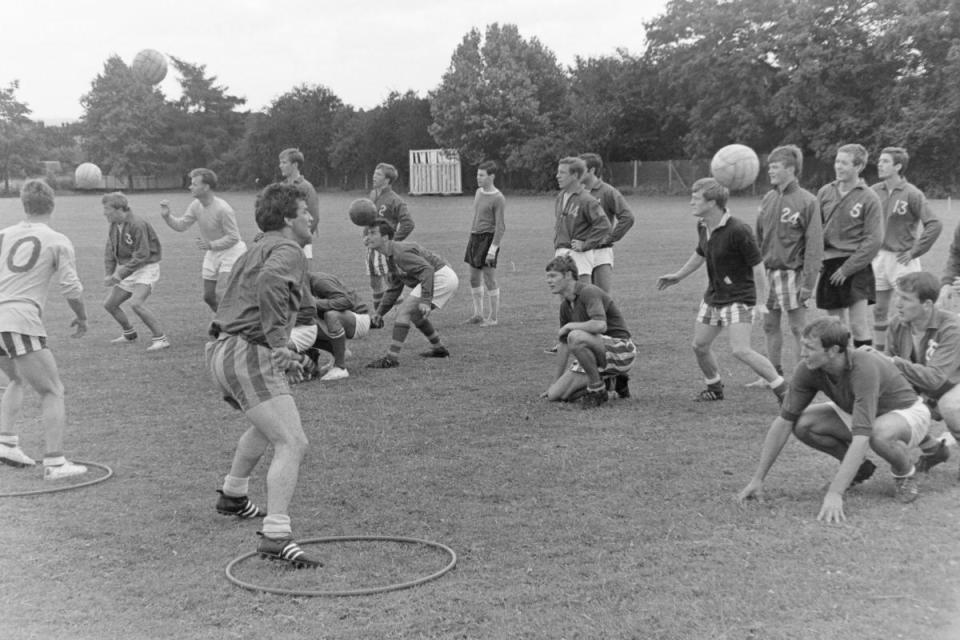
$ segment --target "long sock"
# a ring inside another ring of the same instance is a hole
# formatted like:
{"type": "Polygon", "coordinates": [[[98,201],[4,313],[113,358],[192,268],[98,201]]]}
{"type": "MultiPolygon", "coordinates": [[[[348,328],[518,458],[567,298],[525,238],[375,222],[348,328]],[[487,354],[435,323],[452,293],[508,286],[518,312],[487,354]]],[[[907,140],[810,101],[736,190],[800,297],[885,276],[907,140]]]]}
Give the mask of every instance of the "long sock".
{"type": "Polygon", "coordinates": [[[344,331],[338,336],[329,339],[334,360],[334,366],[341,368],[345,368],[346,348],[346,335],[344,331]]]}
{"type": "Polygon", "coordinates": [[[243,478],[235,477],[228,474],[225,476],[222,489],[224,495],[231,497],[238,497],[247,496],[249,491],[249,477],[243,478]]]}
{"type": "Polygon", "coordinates": [[[414,324],[420,332],[421,331],[431,344],[434,347],[440,346],[441,342],[439,334],[428,319],[422,319],[414,324]]]}
{"type": "Polygon", "coordinates": [[[500,289],[499,288],[492,290],[488,290],[490,310],[489,320],[498,321],[498,317],[500,302],[500,289]]]}
{"type": "Polygon", "coordinates": [[[391,344],[389,348],[388,355],[397,358],[402,348],[410,329],[410,325],[406,323],[395,322],[393,328],[391,344]]]}
{"type": "Polygon", "coordinates": [[[382,291],[377,292],[373,292],[372,296],[373,304],[373,310],[377,310],[384,295],[382,291]]]}
{"type": "Polygon", "coordinates": [[[289,516],[284,514],[269,514],[263,519],[262,532],[266,537],[273,538],[279,538],[288,537],[292,535],[291,521],[289,516]]]}
{"type": "Polygon", "coordinates": [[[483,296],[484,290],[483,285],[479,287],[471,287],[471,293],[474,309],[474,315],[477,316],[483,317],[483,296]]]}
{"type": "Polygon", "coordinates": [[[49,453],[45,453],[43,459],[43,466],[61,466],[65,464],[66,460],[62,453],[63,452],[53,452],[49,453]]]}

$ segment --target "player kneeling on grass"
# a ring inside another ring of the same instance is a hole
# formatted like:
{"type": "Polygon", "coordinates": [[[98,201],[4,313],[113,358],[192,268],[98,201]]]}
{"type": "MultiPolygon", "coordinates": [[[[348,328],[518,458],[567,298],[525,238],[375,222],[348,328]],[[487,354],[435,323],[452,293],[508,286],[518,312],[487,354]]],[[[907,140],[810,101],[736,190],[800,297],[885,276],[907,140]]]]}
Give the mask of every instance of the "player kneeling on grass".
{"type": "Polygon", "coordinates": [[[334,275],[321,272],[308,273],[312,298],[309,308],[301,307],[296,324],[291,333],[290,346],[299,352],[307,354],[311,361],[307,366],[316,371],[322,381],[334,381],[349,377],[345,362],[347,350],[346,339],[361,339],[367,335],[372,325],[368,307],[359,298],[354,290],[350,289],[334,275]],[[316,369],[318,350],[328,351],[333,357],[333,364],[325,370],[316,369]]]}
{"type": "Polygon", "coordinates": [[[419,355],[432,358],[449,357],[449,351],[441,342],[439,334],[428,319],[433,309],[441,309],[456,293],[459,282],[457,275],[442,258],[413,242],[394,241],[394,228],[385,218],[378,218],[365,230],[364,241],[365,246],[384,256],[387,261],[389,286],[371,316],[372,326],[382,326],[382,318],[394,305],[405,285],[413,288],[399,308],[392,331],[392,342],[386,355],[367,364],[367,368],[391,368],[399,365],[398,357],[412,324],[429,340],[431,348],[419,355]]]}
{"type": "Polygon", "coordinates": [[[128,300],[133,311],[152,332],[152,342],[147,351],[159,351],[170,347],[170,343],[153,312],[146,307],[146,299],[150,296],[153,286],[159,279],[159,264],[161,257],[161,246],[156,232],[147,221],[133,214],[125,194],[117,192],[104,195],[102,199],[103,213],[110,224],[105,252],[105,286],[111,288],[103,306],[120,325],[124,333],[110,342],[117,344],[128,344],[137,340],[138,335],[121,306],[128,300]]]}
{"type": "Polygon", "coordinates": [[[930,411],[892,362],[874,351],[849,349],[850,331],[837,317],[822,317],[811,322],[803,328],[801,361],[796,368],[779,416],[772,423],[765,438],[758,467],[751,481],[737,496],[740,502],[753,498],[761,498],[764,479],[792,433],[802,442],[841,461],[840,467],[828,489],[817,519],[830,523],[844,521],[843,494],[849,486],[865,481],[874,473],[875,463],[865,459],[868,447],[889,463],[895,480],[897,500],[908,504],[917,498],[918,488],[910,453],[925,437],[930,423],[930,411]],[[822,392],[831,402],[811,404],[818,392],[822,392]]]}
{"type": "Polygon", "coordinates": [[[546,280],[551,293],[561,296],[558,360],[556,379],[542,396],[552,401],[568,401],[578,396],[583,407],[595,407],[607,402],[608,396],[602,377],[627,374],[636,357],[636,349],[622,315],[611,297],[599,287],[579,281],[577,266],[571,256],[557,256],[546,265],[546,280]]]}
{"type": "Polygon", "coordinates": [[[292,321],[308,288],[307,260],[301,248],[312,240],[311,217],[300,192],[292,185],[273,184],[265,188],[257,197],[255,218],[258,226],[264,233],[235,263],[211,328],[215,340],[206,344],[206,361],[214,381],[228,403],[242,410],[252,425],[239,439],[229,474],[225,478],[216,507],[218,512],[243,518],[265,517],[258,550],[263,556],[286,561],[297,567],[317,567],[319,563],[307,557],[293,538],[288,508],[297,482],[300,464],[308,446],[298,410],[287,382],[287,372],[300,368],[300,356],[287,347],[292,321]],[[248,499],[249,477],[269,445],[274,452],[267,474],[267,514],[248,499]]]}
{"type": "Polygon", "coordinates": [[[76,317],[70,324],[76,327],[75,338],[87,333],[86,314],[82,298],[83,288],[76,271],[74,249],[70,239],[48,227],[55,204],[53,189],[41,180],[29,180],[22,186],[21,199],[27,220],[1,230],[0,259],[0,348],[0,368],[10,380],[3,395],[0,413],[0,462],[15,467],[31,467],[36,463],[21,450],[14,422],[19,415],[24,396],[24,381],[41,396],[41,421],[45,434],[44,480],[56,480],[86,473],[87,467],[67,461],[63,455],[63,437],[65,426],[64,390],[53,355],[46,345],[46,331],[42,321],[42,310],[46,301],[51,278],[56,275],[62,292],[76,317]]]}

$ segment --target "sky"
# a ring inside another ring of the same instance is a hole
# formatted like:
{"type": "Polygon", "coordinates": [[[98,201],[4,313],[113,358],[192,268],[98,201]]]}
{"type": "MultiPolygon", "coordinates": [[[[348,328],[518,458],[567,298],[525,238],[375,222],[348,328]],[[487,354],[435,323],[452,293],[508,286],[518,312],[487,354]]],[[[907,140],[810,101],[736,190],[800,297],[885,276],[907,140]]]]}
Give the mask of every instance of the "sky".
{"type": "MultiPolygon", "coordinates": [[[[616,54],[618,47],[637,55],[643,51],[643,23],[663,13],[667,0],[482,0],[476,3],[459,0],[337,0],[121,0],[38,1],[5,3],[0,24],[0,87],[6,88],[12,80],[20,83],[15,95],[32,110],[31,119],[52,124],[81,117],[80,100],[112,54],[130,64],[141,49],[154,49],[201,66],[233,95],[247,99],[244,109],[259,110],[300,84],[325,85],[345,103],[364,110],[382,103],[391,92],[413,90],[423,97],[439,85],[454,51],[471,28],[485,29],[490,23],[515,24],[525,39],[537,38],[565,67],[573,64],[577,55],[584,58],[616,54]]],[[[167,98],[177,98],[181,92],[172,69],[160,86],[167,98]]]]}

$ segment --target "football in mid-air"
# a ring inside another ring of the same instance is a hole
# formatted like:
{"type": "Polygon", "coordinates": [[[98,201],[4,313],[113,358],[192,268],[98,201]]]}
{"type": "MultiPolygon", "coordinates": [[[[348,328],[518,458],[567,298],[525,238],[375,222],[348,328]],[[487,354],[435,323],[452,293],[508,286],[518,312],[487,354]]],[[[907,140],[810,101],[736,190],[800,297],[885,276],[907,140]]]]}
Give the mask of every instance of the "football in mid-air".
{"type": "Polygon", "coordinates": [[[102,174],[101,170],[97,165],[90,162],[85,162],[76,167],[74,178],[74,184],[76,189],[97,189],[102,188],[102,174]]]}
{"type": "Polygon", "coordinates": [[[349,206],[348,213],[351,220],[356,226],[369,226],[376,219],[378,214],[376,206],[370,199],[365,198],[361,198],[353,201],[349,206]]]}
{"type": "Polygon", "coordinates": [[[758,175],[759,169],[759,160],[757,155],[750,147],[740,144],[730,144],[718,150],[712,159],[710,168],[711,174],[716,180],[732,191],[744,189],[754,183],[758,175]]]}
{"type": "Polygon", "coordinates": [[[137,53],[132,63],[131,67],[135,76],[147,84],[154,85],[162,81],[166,75],[167,71],[167,64],[166,57],[159,51],[152,49],[144,49],[137,53]]]}

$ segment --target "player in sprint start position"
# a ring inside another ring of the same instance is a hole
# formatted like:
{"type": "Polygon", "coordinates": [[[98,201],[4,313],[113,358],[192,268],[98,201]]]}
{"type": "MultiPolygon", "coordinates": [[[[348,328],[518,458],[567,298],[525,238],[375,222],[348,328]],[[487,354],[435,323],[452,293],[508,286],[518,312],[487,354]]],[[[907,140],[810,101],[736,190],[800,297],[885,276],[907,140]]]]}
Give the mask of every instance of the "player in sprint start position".
{"type": "Polygon", "coordinates": [[[216,174],[209,169],[200,168],[190,171],[191,182],[189,189],[194,199],[182,217],[171,216],[168,200],[162,200],[160,204],[162,218],[173,229],[182,233],[195,223],[199,226],[200,236],[197,240],[197,246],[205,252],[202,265],[203,299],[214,313],[218,309],[217,288],[219,278],[228,276],[236,259],[246,251],[246,246],[241,238],[234,211],[228,203],[214,193],[218,183],[216,174]]]}
{"type": "Polygon", "coordinates": [[[46,332],[41,316],[48,295],[50,280],[56,275],[61,290],[75,316],[70,325],[76,327],[75,338],[85,334],[87,318],[82,298],[83,288],[76,271],[74,249],[69,239],[48,226],[55,206],[54,191],[43,180],[29,180],[22,186],[21,199],[27,219],[0,231],[0,368],[9,379],[0,407],[0,462],[16,467],[34,466],[35,462],[20,448],[15,423],[19,416],[24,397],[24,382],[40,395],[41,417],[45,437],[44,480],[56,480],[86,473],[87,467],[67,461],[63,454],[63,438],[65,427],[64,390],[53,355],[46,346],[46,332]]]}
{"type": "Polygon", "coordinates": [[[131,308],[151,331],[153,336],[151,345],[146,350],[152,352],[170,348],[170,343],[153,313],[145,304],[155,283],[159,280],[159,264],[161,257],[161,246],[155,230],[149,223],[132,213],[126,196],[118,191],[102,196],[103,212],[110,224],[105,252],[105,286],[112,287],[103,306],[120,325],[123,331],[122,335],[111,341],[116,344],[128,344],[137,340],[138,335],[120,305],[131,299],[131,308]]]}
{"type": "Polygon", "coordinates": [[[263,235],[236,262],[211,328],[214,340],[206,345],[206,361],[214,381],[228,403],[244,412],[252,426],[240,437],[229,473],[224,481],[216,507],[219,513],[246,518],[265,517],[258,550],[264,556],[288,562],[297,567],[318,567],[320,563],[308,557],[294,540],[288,510],[296,486],[300,465],[308,445],[298,410],[287,382],[288,371],[300,369],[301,356],[288,348],[291,326],[305,295],[309,295],[306,258],[302,248],[312,241],[311,217],[301,193],[292,185],[274,184],[265,188],[257,197],[255,218],[263,235]],[[267,513],[248,499],[249,476],[271,444],[274,452],[267,474],[267,513]]]}

